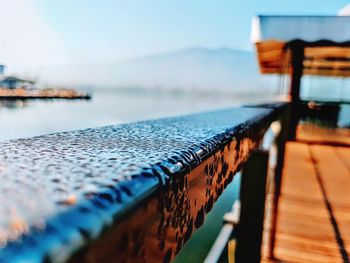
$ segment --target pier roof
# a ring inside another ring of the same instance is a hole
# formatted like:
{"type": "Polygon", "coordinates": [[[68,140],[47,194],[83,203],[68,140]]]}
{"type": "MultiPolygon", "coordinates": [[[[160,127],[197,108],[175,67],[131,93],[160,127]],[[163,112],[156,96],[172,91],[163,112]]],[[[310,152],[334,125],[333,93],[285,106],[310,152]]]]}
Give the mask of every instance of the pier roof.
{"type": "Polygon", "coordinates": [[[262,74],[284,73],[288,73],[288,66],[290,63],[290,50],[294,45],[302,46],[304,49],[303,74],[311,75],[332,76],[350,76],[350,16],[258,16],[253,18],[251,40],[255,44],[257,52],[260,70],[262,74]]]}

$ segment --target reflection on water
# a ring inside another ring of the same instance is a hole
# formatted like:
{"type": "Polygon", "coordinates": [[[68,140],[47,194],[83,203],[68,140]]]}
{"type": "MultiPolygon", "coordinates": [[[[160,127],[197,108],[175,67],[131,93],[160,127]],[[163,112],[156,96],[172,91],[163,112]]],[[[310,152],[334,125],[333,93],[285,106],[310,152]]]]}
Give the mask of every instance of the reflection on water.
{"type": "Polygon", "coordinates": [[[1,108],[14,109],[18,109],[23,108],[28,106],[28,101],[24,100],[0,100],[0,110],[1,108]]]}
{"type": "Polygon", "coordinates": [[[23,101],[19,100],[9,101],[1,100],[0,105],[0,140],[28,137],[50,133],[80,129],[134,121],[172,116],[221,108],[231,107],[245,101],[252,101],[252,98],[246,99],[214,93],[210,94],[162,92],[131,91],[102,90],[94,92],[91,100],[31,100],[23,101]]]}

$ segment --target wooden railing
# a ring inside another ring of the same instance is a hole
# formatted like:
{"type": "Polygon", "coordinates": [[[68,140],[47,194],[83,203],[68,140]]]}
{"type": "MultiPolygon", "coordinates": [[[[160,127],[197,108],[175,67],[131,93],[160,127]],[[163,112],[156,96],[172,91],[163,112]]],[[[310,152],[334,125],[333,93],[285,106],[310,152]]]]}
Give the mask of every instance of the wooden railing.
{"type": "MultiPolygon", "coordinates": [[[[142,122],[40,136],[32,138],[0,142],[0,176],[2,180],[0,187],[0,262],[40,262],[45,261],[60,262],[64,261],[79,262],[170,262],[195,231],[203,224],[205,217],[237,172],[243,167],[240,220],[237,232],[236,258],[239,263],[245,258],[259,259],[264,212],[267,162],[267,152],[260,150],[265,133],[273,121],[280,121],[282,130],[276,138],[277,156],[274,177],[273,212],[276,216],[286,134],[287,104],[270,104],[234,108],[227,110],[142,122]]],[[[271,244],[273,245],[273,230],[272,226],[271,244]]]]}

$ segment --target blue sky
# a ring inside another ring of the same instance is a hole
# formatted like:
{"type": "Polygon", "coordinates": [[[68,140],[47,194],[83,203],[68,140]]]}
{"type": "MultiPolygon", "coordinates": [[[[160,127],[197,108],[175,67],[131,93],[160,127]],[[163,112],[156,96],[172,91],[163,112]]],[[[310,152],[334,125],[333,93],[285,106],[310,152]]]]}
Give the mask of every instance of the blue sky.
{"type": "Polygon", "coordinates": [[[82,55],[90,55],[97,58],[101,56],[105,59],[115,59],[129,57],[194,46],[217,47],[225,46],[241,49],[250,49],[249,37],[250,33],[250,24],[252,16],[256,14],[336,14],[338,10],[348,3],[348,0],[303,0],[270,0],[266,1],[258,0],[243,1],[233,0],[107,0],[100,1],[92,0],[56,0],[51,1],[41,0],[40,7],[46,19],[67,44],[68,48],[82,55]]]}
{"type": "Polygon", "coordinates": [[[226,47],[248,50],[252,48],[249,42],[251,21],[252,16],[258,14],[312,14],[333,15],[350,0],[252,0],[248,1],[228,0],[10,0],[0,0],[0,6],[2,13],[0,20],[0,33],[2,37],[2,42],[0,48],[0,63],[5,63],[15,71],[19,70],[30,73],[34,68],[41,68],[47,65],[63,65],[73,63],[106,63],[141,56],[191,47],[207,47],[211,48],[226,47]]]}

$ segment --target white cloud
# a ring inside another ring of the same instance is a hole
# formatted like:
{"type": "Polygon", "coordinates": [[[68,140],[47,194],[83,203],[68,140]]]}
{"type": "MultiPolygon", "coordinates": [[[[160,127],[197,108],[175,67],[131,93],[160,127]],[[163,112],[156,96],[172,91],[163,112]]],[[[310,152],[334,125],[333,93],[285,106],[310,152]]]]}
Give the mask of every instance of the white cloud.
{"type": "Polygon", "coordinates": [[[343,7],[343,8],[338,11],[338,15],[341,16],[350,16],[350,4],[347,5],[343,7]]]}
{"type": "Polygon", "coordinates": [[[64,59],[62,44],[59,38],[47,23],[41,13],[36,0],[0,0],[0,63],[6,64],[9,73],[15,73],[35,77],[39,77],[40,70],[47,65],[55,65],[62,64],[64,59]]]}

